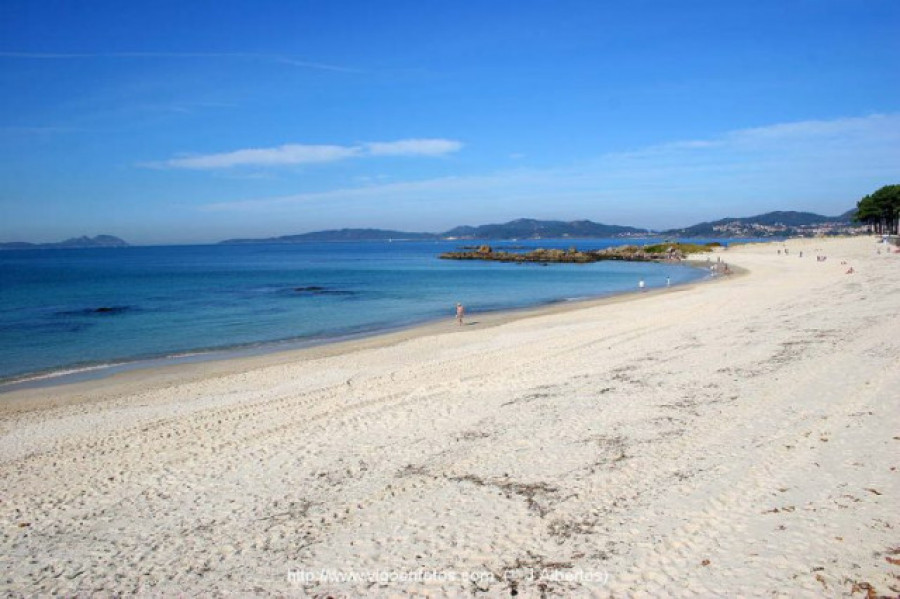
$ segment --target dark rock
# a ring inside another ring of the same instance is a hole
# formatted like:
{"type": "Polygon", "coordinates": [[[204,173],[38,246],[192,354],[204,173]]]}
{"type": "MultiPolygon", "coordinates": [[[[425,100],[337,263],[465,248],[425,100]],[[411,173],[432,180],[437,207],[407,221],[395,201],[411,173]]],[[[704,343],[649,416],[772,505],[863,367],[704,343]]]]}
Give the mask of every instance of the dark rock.
{"type": "Polygon", "coordinates": [[[58,313],[59,315],[68,316],[82,316],[105,315],[112,315],[119,314],[133,310],[133,307],[129,306],[102,306],[94,308],[87,308],[78,310],[64,311],[58,313]]]}
{"type": "Polygon", "coordinates": [[[329,289],[321,286],[303,286],[293,288],[293,291],[299,294],[322,295],[337,295],[344,296],[355,295],[355,292],[346,290],[329,289]]]}
{"type": "Polygon", "coordinates": [[[580,251],[571,246],[568,250],[539,248],[529,252],[494,251],[490,246],[480,246],[476,251],[448,252],[440,255],[441,259],[462,260],[484,260],[515,263],[534,262],[544,265],[548,263],[590,263],[605,260],[650,261],[679,260],[683,258],[685,254],[680,248],[675,248],[671,251],[657,252],[649,251],[645,248],[632,245],[627,245],[591,251],[580,251]]]}

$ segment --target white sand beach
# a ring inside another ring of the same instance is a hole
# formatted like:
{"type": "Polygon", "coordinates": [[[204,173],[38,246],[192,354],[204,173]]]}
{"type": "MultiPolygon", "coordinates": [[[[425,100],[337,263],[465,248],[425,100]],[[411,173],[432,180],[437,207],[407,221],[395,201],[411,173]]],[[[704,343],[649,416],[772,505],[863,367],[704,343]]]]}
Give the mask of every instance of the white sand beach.
{"type": "Polygon", "coordinates": [[[0,394],[0,589],[8,595],[136,594],[158,596],[518,596],[837,597],[896,596],[900,589],[900,253],[877,253],[874,238],[791,240],[788,255],[778,254],[782,243],[738,246],[713,255],[748,273],[685,287],[491,318],[473,314],[458,328],[449,303],[447,322],[375,339],[267,356],[119,374],[108,379],[0,394]]]}

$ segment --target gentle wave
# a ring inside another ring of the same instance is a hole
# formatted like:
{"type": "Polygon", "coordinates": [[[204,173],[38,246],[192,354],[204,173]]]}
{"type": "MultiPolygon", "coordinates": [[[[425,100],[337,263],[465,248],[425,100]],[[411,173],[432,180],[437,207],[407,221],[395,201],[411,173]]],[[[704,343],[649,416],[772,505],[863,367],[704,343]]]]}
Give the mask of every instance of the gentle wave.
{"type": "MultiPolygon", "coordinates": [[[[145,361],[201,359],[215,352],[268,351],[282,347],[321,343],[399,328],[442,318],[452,318],[457,301],[465,304],[469,313],[489,312],[592,298],[633,290],[639,278],[646,279],[648,287],[661,287],[669,276],[674,284],[697,280],[707,273],[683,266],[616,262],[529,269],[503,264],[438,260],[437,255],[454,247],[455,243],[380,243],[303,244],[296,246],[199,246],[131,248],[131,252],[17,252],[0,254],[0,280],[5,281],[0,300],[0,386],[31,381],[67,379],[145,361]]],[[[540,246],[598,248],[622,242],[618,240],[540,240],[540,246]]]]}

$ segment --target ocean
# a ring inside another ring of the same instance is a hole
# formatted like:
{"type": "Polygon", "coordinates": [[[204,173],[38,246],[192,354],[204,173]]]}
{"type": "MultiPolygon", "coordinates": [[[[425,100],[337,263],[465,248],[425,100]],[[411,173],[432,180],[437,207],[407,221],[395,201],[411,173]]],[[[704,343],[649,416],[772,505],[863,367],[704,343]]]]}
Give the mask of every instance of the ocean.
{"type": "MultiPolygon", "coordinates": [[[[103,368],[111,365],[233,351],[268,351],[381,332],[441,319],[453,322],[456,302],[462,302],[470,314],[596,297],[635,290],[640,279],[650,288],[689,282],[709,276],[706,270],[671,264],[611,262],[541,265],[439,260],[439,253],[456,249],[464,242],[416,242],[396,241],[242,245],[174,246],[0,251],[0,383],[103,368]]],[[[494,247],[512,246],[594,249],[623,244],[622,239],[494,242],[494,247]]]]}

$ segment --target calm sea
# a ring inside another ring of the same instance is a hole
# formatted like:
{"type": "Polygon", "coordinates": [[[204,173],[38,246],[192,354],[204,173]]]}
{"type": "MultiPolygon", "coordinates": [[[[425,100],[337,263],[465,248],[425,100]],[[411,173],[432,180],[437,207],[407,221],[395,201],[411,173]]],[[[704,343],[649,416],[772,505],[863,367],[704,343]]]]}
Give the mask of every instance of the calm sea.
{"type": "MultiPolygon", "coordinates": [[[[222,349],[251,348],[272,349],[382,331],[442,318],[452,321],[457,300],[466,304],[469,314],[606,295],[635,289],[642,277],[649,288],[692,281],[707,276],[706,271],[675,265],[611,262],[582,265],[522,265],[437,259],[439,253],[459,248],[460,242],[361,242],[282,245],[134,247],[115,249],[0,251],[0,381],[106,365],[222,349]]],[[[590,249],[622,244],[622,240],[542,241],[519,242],[523,246],[590,249]]],[[[495,247],[511,246],[500,241],[495,247]]]]}

